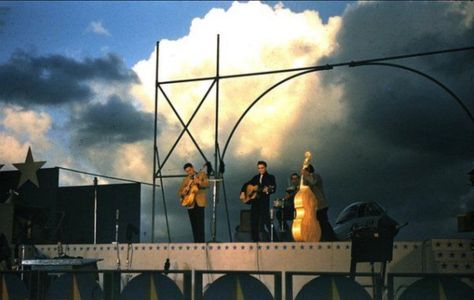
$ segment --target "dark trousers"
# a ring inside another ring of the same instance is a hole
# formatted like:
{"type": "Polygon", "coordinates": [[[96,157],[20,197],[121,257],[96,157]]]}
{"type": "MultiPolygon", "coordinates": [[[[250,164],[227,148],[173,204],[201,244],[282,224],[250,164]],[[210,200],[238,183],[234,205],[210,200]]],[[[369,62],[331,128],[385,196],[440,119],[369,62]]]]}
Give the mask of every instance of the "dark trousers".
{"type": "Polygon", "coordinates": [[[251,221],[251,232],[252,240],[255,242],[261,241],[259,235],[261,227],[263,227],[261,224],[261,216],[260,218],[261,210],[261,199],[257,198],[258,199],[251,200],[251,217],[250,215],[251,221]]]}
{"type": "Polygon", "coordinates": [[[335,241],[336,239],[334,231],[331,225],[328,220],[327,211],[328,211],[328,207],[316,211],[317,216],[321,229],[321,241],[335,241]]]}
{"type": "Polygon", "coordinates": [[[204,214],[204,207],[200,207],[196,205],[192,209],[188,209],[188,213],[191,224],[193,234],[194,242],[197,243],[204,243],[205,241],[205,235],[204,214]]]}
{"type": "MultiPolygon", "coordinates": [[[[258,242],[261,240],[259,234],[261,232],[265,234],[265,240],[270,240],[269,236],[271,232],[270,206],[270,201],[268,197],[263,196],[263,197],[255,199],[251,201],[251,233],[253,242],[258,242]],[[264,226],[267,230],[265,232],[264,226]]],[[[274,240],[277,240],[277,235],[274,229],[274,240]]]]}

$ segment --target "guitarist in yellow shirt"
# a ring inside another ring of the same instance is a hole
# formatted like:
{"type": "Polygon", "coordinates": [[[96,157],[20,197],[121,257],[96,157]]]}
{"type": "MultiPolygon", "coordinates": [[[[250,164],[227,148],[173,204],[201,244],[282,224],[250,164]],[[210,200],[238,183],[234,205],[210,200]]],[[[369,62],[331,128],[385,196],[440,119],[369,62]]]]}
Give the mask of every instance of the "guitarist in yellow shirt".
{"type": "Polygon", "coordinates": [[[207,189],[209,186],[208,176],[202,170],[197,173],[191,163],[186,163],[183,168],[187,175],[183,180],[179,189],[178,193],[181,199],[181,204],[187,208],[193,233],[194,243],[205,243],[205,228],[204,221],[205,213],[204,209],[207,201],[207,189]]]}

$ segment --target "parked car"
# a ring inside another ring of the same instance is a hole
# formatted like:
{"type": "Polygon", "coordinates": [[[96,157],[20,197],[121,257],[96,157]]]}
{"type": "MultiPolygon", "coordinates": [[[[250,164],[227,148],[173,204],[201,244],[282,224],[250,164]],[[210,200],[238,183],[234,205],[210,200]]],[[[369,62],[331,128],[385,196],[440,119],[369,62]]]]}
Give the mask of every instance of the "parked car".
{"type": "Polygon", "coordinates": [[[390,234],[394,236],[398,233],[398,223],[394,219],[387,215],[386,210],[376,202],[359,202],[353,203],[346,207],[338,216],[334,229],[336,236],[339,240],[346,240],[351,239],[352,234],[356,231],[366,230],[377,231],[382,231],[387,234],[390,234]]]}

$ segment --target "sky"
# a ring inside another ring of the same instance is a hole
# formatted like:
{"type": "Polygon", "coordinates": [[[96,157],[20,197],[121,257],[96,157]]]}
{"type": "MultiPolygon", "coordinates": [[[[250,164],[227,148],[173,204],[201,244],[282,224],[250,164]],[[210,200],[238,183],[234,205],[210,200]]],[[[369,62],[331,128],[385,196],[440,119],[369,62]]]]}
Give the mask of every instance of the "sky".
{"type": "MultiPolygon", "coordinates": [[[[474,46],[474,2],[342,2],[294,1],[232,2],[228,1],[86,2],[9,2],[1,1],[0,8],[0,163],[5,165],[2,170],[14,170],[13,163],[23,162],[30,146],[36,161],[47,161],[44,167],[62,167],[146,182],[152,182],[156,42],[160,42],[159,81],[215,76],[217,34],[220,40],[220,75],[226,75],[339,63],[374,58],[474,46]]],[[[240,210],[249,208],[238,201],[240,186],[255,174],[257,160],[267,160],[269,172],[277,177],[277,190],[273,198],[282,197],[290,174],[300,169],[306,150],[313,153],[312,163],[323,180],[332,225],[343,208],[356,201],[377,201],[400,223],[409,222],[396,237],[400,240],[423,240],[433,238],[465,238],[473,234],[457,232],[457,216],[474,209],[474,191],[467,174],[474,166],[474,124],[453,97],[431,81],[405,70],[380,66],[361,66],[353,68],[343,67],[307,74],[288,81],[269,92],[248,111],[225,149],[225,191],[231,228],[239,224],[240,210]]],[[[161,159],[165,158],[183,127],[165,99],[166,94],[186,124],[209,87],[210,93],[194,117],[189,130],[209,161],[214,162],[215,89],[209,80],[189,83],[163,85],[158,108],[158,146],[161,159]]],[[[456,94],[470,111],[474,113],[474,51],[452,53],[390,61],[424,72],[441,82],[456,94]]],[[[223,151],[233,127],[244,111],[268,88],[293,73],[219,80],[219,146],[223,151]]],[[[172,242],[190,242],[192,237],[186,210],[180,206],[177,197],[178,179],[164,179],[163,184],[172,242]]],[[[186,133],[163,166],[163,174],[182,174],[183,163],[190,161],[198,168],[205,162],[186,133]]],[[[151,188],[142,185],[141,234],[143,242],[151,239],[151,188]]],[[[156,200],[155,242],[168,241],[161,190],[156,200]]],[[[217,239],[229,241],[223,194],[217,206],[217,239]]],[[[60,182],[63,186],[92,184],[93,177],[61,171],[60,182]]],[[[209,204],[206,210],[206,230],[209,237],[211,209],[209,204]]],[[[102,177],[98,184],[116,183],[102,177]]]]}

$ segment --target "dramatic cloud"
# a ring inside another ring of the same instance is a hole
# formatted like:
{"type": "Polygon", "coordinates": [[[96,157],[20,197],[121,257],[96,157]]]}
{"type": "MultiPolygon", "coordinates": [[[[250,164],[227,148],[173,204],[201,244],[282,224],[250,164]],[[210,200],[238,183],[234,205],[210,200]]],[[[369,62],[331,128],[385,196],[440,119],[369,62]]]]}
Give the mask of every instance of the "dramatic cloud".
{"type": "MultiPolygon", "coordinates": [[[[267,95],[250,110],[238,128],[226,152],[226,186],[232,225],[238,222],[239,210],[247,208],[236,201],[240,185],[254,173],[256,160],[263,159],[269,161],[270,171],[276,175],[279,188],[276,197],[281,196],[288,174],[299,169],[305,149],[313,151],[313,162],[325,180],[326,193],[331,205],[330,218],[333,223],[339,211],[353,201],[377,200],[400,222],[408,221],[410,225],[399,234],[401,239],[422,239],[433,236],[435,222],[444,222],[436,237],[456,235],[455,216],[474,205],[465,174],[472,166],[473,136],[472,123],[454,99],[435,84],[420,76],[400,69],[370,66],[354,68],[338,68],[301,77],[283,84],[267,95]]],[[[213,9],[203,19],[194,19],[188,35],[176,41],[160,41],[160,80],[213,76],[215,69],[215,35],[220,34],[221,75],[306,66],[470,46],[474,43],[472,3],[358,3],[351,6],[341,18],[336,17],[323,24],[317,13],[308,11],[298,14],[278,6],[274,8],[257,2],[233,4],[227,11],[213,9]]],[[[449,86],[474,112],[473,93],[473,52],[464,52],[392,62],[403,64],[427,73],[449,86]]],[[[224,80],[220,81],[219,142],[222,151],[231,129],[244,110],[267,88],[283,79],[285,74],[241,79],[224,80]]],[[[191,115],[211,83],[207,82],[162,86],[185,123],[191,115]]],[[[214,133],[214,88],[189,127],[208,159],[213,161],[214,133]]],[[[134,87],[134,94],[142,99],[144,109],[153,110],[155,53],[146,61],[140,61],[134,68],[144,87],[134,87]]],[[[182,127],[163,96],[159,94],[159,108],[168,123],[175,126],[164,129],[159,140],[160,149],[166,153],[182,127]]],[[[197,166],[202,159],[189,138],[185,135],[167,164],[169,172],[176,173],[184,161],[193,161],[197,166]]],[[[222,201],[219,208],[220,234],[226,235],[222,201]]],[[[167,197],[174,207],[176,187],[170,184],[167,197]]],[[[185,214],[177,211],[184,220],[185,214]]]]}
{"type": "Polygon", "coordinates": [[[100,35],[110,36],[110,34],[108,30],[104,27],[101,21],[92,21],[87,28],[87,31],[90,32],[100,35]]]}
{"type": "MultiPolygon", "coordinates": [[[[212,76],[215,72],[215,47],[217,34],[221,35],[221,74],[231,74],[281,68],[300,67],[312,64],[317,58],[329,55],[335,46],[334,37],[340,25],[340,18],[330,18],[329,23],[324,25],[316,12],[294,13],[280,6],[274,9],[267,5],[258,2],[242,3],[235,2],[229,10],[213,9],[202,19],[194,19],[188,36],[176,41],[161,41],[160,46],[160,80],[212,76]],[[244,23],[241,19],[243,14],[247,18],[244,23]]],[[[317,78],[309,76],[286,83],[267,96],[250,111],[232,143],[231,152],[236,155],[247,155],[254,152],[266,157],[276,159],[280,156],[280,149],[287,136],[293,134],[287,130],[297,121],[301,104],[314,97],[319,98],[335,91],[326,90],[322,93],[312,95],[310,91],[318,90],[319,82],[317,78]],[[272,149],[255,141],[272,139],[272,149]],[[250,128],[252,135],[247,135],[250,128]]],[[[281,74],[258,79],[252,78],[220,81],[220,97],[221,101],[219,114],[221,143],[224,143],[233,126],[244,111],[265,89],[283,79],[281,74]]],[[[184,121],[189,119],[212,82],[203,83],[163,86],[165,92],[184,121]]],[[[190,127],[190,131],[196,135],[196,140],[210,151],[214,145],[214,131],[212,127],[214,120],[213,106],[214,88],[190,127]]],[[[139,62],[134,68],[143,83],[144,90],[135,89],[137,95],[148,95],[143,99],[145,109],[153,110],[155,55],[153,52],[148,60],[139,62]]],[[[175,125],[177,130],[183,127],[160,93],[161,109],[169,124],[175,125]]],[[[336,113],[329,118],[336,119],[341,116],[340,105],[324,100],[321,106],[336,113]]],[[[177,152],[182,156],[189,156],[189,149],[193,148],[191,141],[185,138],[177,152]]],[[[169,140],[167,135],[162,141],[169,140]]]]}
{"type": "MultiPolygon", "coordinates": [[[[269,88],[294,73],[221,80],[219,84],[219,146],[222,155],[225,147],[225,188],[231,228],[239,223],[240,210],[249,208],[238,201],[238,193],[242,183],[256,173],[256,161],[262,159],[269,162],[269,171],[277,177],[278,190],[274,197],[282,197],[290,173],[299,171],[305,150],[313,151],[313,163],[324,179],[326,195],[330,204],[329,217],[334,225],[338,212],[354,201],[377,200],[400,222],[408,221],[410,225],[400,231],[399,239],[419,239],[456,236],[455,216],[474,208],[474,196],[466,174],[474,166],[472,161],[474,134],[472,122],[453,98],[433,82],[405,70],[379,66],[361,66],[356,68],[341,67],[309,74],[287,81],[268,93],[248,111],[228,144],[228,138],[237,121],[252,102],[269,88]]],[[[224,75],[309,66],[469,46],[474,44],[474,4],[466,2],[354,3],[341,16],[331,18],[325,24],[314,10],[296,14],[280,4],[275,7],[253,1],[246,3],[235,2],[228,10],[213,9],[202,18],[194,19],[186,36],[176,40],[160,41],[159,81],[215,76],[216,36],[220,33],[220,74],[224,75]]],[[[38,57],[19,51],[0,67],[0,101],[3,109],[0,121],[0,163],[23,161],[28,145],[33,141],[49,141],[55,150],[57,165],[150,182],[153,168],[153,133],[155,85],[155,52],[129,70],[118,57],[113,55],[80,61],[56,55],[38,57]],[[30,109],[33,105],[48,112],[30,109]]],[[[183,122],[187,123],[212,83],[211,81],[163,85],[159,95],[158,147],[161,161],[167,160],[162,174],[182,174],[182,165],[189,160],[199,169],[205,161],[186,132],[171,156],[165,157],[184,128],[164,96],[169,98],[183,122]]],[[[458,95],[470,110],[474,112],[474,57],[472,51],[391,61],[425,72],[440,81],[458,95]]],[[[214,163],[215,113],[216,86],[214,85],[188,128],[207,159],[214,163]]],[[[180,206],[176,191],[181,178],[167,178],[163,180],[173,243],[192,240],[186,210],[180,206]]],[[[142,187],[142,224],[149,237],[152,201],[150,187],[142,187]]],[[[159,191],[156,200],[156,235],[160,241],[167,241],[165,226],[163,200],[159,191]]],[[[224,198],[218,205],[217,240],[228,241],[224,198]]],[[[78,181],[68,174],[61,177],[63,182],[72,184],[78,181]]],[[[206,224],[210,224],[211,206],[206,209],[206,224]]],[[[90,178],[82,177],[79,182],[90,183],[90,178]]],[[[37,156],[50,161],[46,153],[37,156]]]]}
{"type": "Polygon", "coordinates": [[[77,131],[76,139],[76,143],[84,147],[96,144],[102,145],[121,143],[131,143],[152,137],[153,133],[154,116],[150,113],[137,111],[135,107],[129,102],[125,102],[117,96],[113,96],[104,104],[92,104],[88,106],[81,112],[74,116],[74,120],[70,126],[72,129],[77,131]]]}
{"type": "Polygon", "coordinates": [[[52,123],[52,119],[50,115],[44,112],[37,112],[22,109],[16,106],[3,106],[0,115],[0,161],[10,164],[14,162],[22,161],[26,155],[27,148],[31,146],[36,153],[45,153],[51,146],[51,141],[48,136],[52,123]]]}
{"type": "MultiPolygon", "coordinates": [[[[354,200],[377,200],[401,221],[412,223],[401,235],[407,238],[422,238],[433,234],[432,229],[439,223],[438,236],[455,234],[455,218],[467,208],[472,209],[473,200],[465,196],[469,193],[466,174],[472,166],[474,134],[473,125],[464,111],[452,97],[436,84],[418,75],[404,70],[380,66],[362,66],[357,68],[326,73],[323,80],[325,84],[339,83],[343,90],[341,98],[347,111],[347,118],[336,126],[327,126],[327,143],[323,144],[328,160],[325,164],[333,186],[330,190],[334,199],[345,205],[354,200]],[[337,164],[343,157],[344,165],[337,164]],[[341,142],[347,146],[341,149],[341,142]]],[[[474,42],[474,29],[472,25],[472,4],[464,3],[366,3],[353,5],[343,16],[343,25],[337,36],[338,51],[325,60],[337,62],[472,46],[474,42]]],[[[472,79],[474,75],[474,53],[469,51],[392,62],[419,70],[437,79],[454,91],[470,109],[474,111],[472,79]]]]}
{"type": "Polygon", "coordinates": [[[135,74],[126,68],[120,58],[114,55],[110,54],[102,58],[89,58],[79,61],[59,55],[35,57],[23,51],[17,51],[8,62],[0,66],[0,101],[26,106],[37,104],[48,105],[87,100],[94,95],[88,83],[93,80],[122,83],[131,83],[138,82],[135,74]]]}

